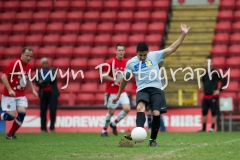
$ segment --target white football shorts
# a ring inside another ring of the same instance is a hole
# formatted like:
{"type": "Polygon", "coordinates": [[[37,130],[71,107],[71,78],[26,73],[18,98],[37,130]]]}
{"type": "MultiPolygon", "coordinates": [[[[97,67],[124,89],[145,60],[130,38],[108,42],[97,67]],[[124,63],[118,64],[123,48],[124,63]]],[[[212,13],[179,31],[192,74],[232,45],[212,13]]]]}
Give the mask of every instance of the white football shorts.
{"type": "Polygon", "coordinates": [[[126,92],[125,92],[123,93],[122,93],[119,99],[116,104],[113,104],[112,102],[113,98],[114,98],[118,95],[116,94],[105,94],[105,100],[104,105],[108,107],[109,108],[115,109],[121,104],[130,104],[130,101],[128,96],[126,92]]]}
{"type": "Polygon", "coordinates": [[[2,110],[5,111],[15,111],[17,108],[17,106],[23,106],[27,108],[28,106],[28,102],[26,97],[25,96],[17,97],[11,97],[2,95],[1,104],[2,110]]]}

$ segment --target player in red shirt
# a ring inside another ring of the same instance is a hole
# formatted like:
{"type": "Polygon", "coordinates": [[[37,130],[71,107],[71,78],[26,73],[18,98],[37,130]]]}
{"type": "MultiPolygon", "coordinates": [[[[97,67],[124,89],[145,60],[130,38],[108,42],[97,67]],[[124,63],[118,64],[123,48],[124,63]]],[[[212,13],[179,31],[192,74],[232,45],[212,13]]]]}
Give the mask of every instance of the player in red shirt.
{"type": "Polygon", "coordinates": [[[11,62],[9,64],[3,71],[2,78],[1,76],[2,81],[5,86],[3,90],[2,100],[1,102],[2,110],[7,112],[0,113],[0,120],[7,121],[15,120],[14,121],[12,127],[8,133],[6,137],[6,139],[16,139],[15,132],[19,129],[23,122],[24,118],[26,114],[26,109],[28,105],[28,102],[26,96],[25,98],[25,93],[26,85],[28,85],[36,98],[38,95],[33,86],[32,82],[29,80],[28,73],[31,67],[28,63],[29,63],[33,56],[33,49],[29,47],[24,47],[21,54],[21,58],[11,62]],[[16,115],[16,110],[18,113],[17,118],[16,115]]]}
{"type": "MultiPolygon", "coordinates": [[[[103,129],[101,135],[103,137],[108,137],[107,130],[109,123],[114,135],[118,135],[117,129],[116,127],[117,123],[123,119],[128,113],[130,110],[130,102],[129,98],[127,94],[124,89],[123,91],[118,102],[119,103],[114,104],[112,103],[112,99],[117,95],[122,78],[122,74],[119,72],[121,71],[123,72],[125,68],[127,61],[128,60],[124,58],[125,50],[124,45],[120,44],[116,44],[116,57],[112,59],[107,62],[111,67],[110,66],[110,71],[108,76],[104,76],[103,79],[106,80],[106,85],[105,104],[103,105],[107,106],[108,110],[107,114],[106,115],[103,129]],[[116,119],[112,122],[110,122],[115,110],[119,105],[120,103],[123,109],[118,115],[116,119]],[[114,73],[117,73],[115,79],[112,70],[112,65],[114,65],[114,73]]],[[[104,68],[104,69],[105,74],[108,70],[108,68],[104,68]]]]}

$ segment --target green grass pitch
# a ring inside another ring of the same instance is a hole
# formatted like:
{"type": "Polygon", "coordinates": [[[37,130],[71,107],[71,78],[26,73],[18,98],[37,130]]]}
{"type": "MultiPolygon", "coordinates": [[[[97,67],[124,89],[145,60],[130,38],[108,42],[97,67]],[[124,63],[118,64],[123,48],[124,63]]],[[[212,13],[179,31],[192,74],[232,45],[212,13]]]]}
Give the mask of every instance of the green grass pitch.
{"type": "Polygon", "coordinates": [[[228,133],[222,133],[159,133],[157,140],[159,146],[155,148],[147,146],[150,134],[148,132],[148,137],[146,141],[136,144],[130,148],[119,147],[119,142],[124,134],[120,133],[117,137],[110,133],[108,138],[104,138],[100,137],[100,133],[30,133],[22,134],[20,133],[16,134],[19,140],[9,140],[5,139],[5,134],[0,134],[0,159],[5,160],[37,160],[60,159],[120,159],[124,160],[131,159],[143,160],[150,159],[182,159],[184,160],[189,159],[210,160],[214,159],[219,160],[237,160],[240,156],[240,135],[238,132],[228,133]]]}

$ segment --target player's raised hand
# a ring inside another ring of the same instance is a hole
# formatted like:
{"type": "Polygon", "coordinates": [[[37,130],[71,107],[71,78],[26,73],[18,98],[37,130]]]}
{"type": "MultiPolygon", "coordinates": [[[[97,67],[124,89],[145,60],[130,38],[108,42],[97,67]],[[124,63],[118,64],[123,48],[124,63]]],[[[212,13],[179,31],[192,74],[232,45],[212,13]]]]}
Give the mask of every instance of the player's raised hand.
{"type": "Polygon", "coordinates": [[[15,91],[11,90],[10,89],[9,94],[10,96],[15,97],[16,96],[15,91]]]}
{"type": "Polygon", "coordinates": [[[116,104],[120,97],[116,96],[117,97],[113,98],[112,103],[115,104],[116,104]]]}
{"type": "Polygon", "coordinates": [[[181,23],[180,27],[182,32],[186,34],[187,34],[189,29],[191,28],[186,26],[188,25],[184,24],[186,23],[181,23]]]}

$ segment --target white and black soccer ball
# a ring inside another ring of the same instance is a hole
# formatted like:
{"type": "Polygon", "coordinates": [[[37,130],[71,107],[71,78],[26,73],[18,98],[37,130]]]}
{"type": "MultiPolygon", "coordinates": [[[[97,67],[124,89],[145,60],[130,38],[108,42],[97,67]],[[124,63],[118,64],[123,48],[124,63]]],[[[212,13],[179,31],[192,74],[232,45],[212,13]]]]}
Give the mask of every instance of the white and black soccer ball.
{"type": "Polygon", "coordinates": [[[134,141],[138,143],[140,143],[144,141],[147,137],[147,133],[145,129],[141,127],[136,127],[132,130],[131,135],[131,136],[133,140],[134,141]]]}

